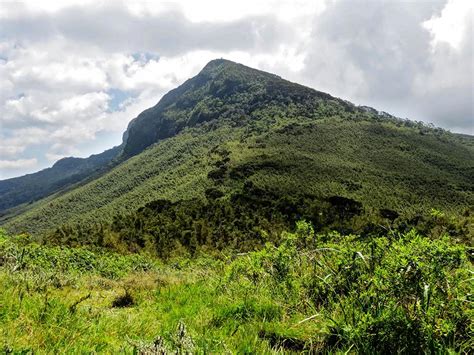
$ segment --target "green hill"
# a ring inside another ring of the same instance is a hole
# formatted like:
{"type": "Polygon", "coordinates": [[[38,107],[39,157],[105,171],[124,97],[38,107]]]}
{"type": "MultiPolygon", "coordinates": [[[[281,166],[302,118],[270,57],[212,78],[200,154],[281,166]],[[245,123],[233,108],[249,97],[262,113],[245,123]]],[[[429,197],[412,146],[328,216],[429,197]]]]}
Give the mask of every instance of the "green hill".
{"type": "Polygon", "coordinates": [[[462,212],[474,204],[474,137],[457,135],[416,122],[402,120],[366,107],[359,107],[340,99],[282,79],[277,76],[224,60],[216,60],[209,63],[199,74],[168,94],[154,107],[145,111],[132,121],[124,136],[122,163],[97,178],[68,191],[63,191],[31,204],[19,215],[12,217],[4,216],[0,222],[4,228],[14,232],[42,233],[65,224],[111,222],[115,216],[134,212],[148,203],[161,199],[177,202],[195,199],[204,201],[206,196],[226,201],[249,188],[277,199],[284,196],[299,197],[313,201],[329,201],[337,197],[362,204],[362,209],[373,211],[386,210],[411,217],[434,208],[444,211],[462,212]]]}
{"type": "Polygon", "coordinates": [[[8,213],[7,211],[20,205],[26,203],[31,203],[58,191],[70,187],[79,182],[92,177],[97,176],[106,169],[121,152],[121,147],[115,147],[100,154],[90,156],[87,158],[64,158],[58,161],[51,167],[38,172],[0,181],[0,215],[8,213]]]}

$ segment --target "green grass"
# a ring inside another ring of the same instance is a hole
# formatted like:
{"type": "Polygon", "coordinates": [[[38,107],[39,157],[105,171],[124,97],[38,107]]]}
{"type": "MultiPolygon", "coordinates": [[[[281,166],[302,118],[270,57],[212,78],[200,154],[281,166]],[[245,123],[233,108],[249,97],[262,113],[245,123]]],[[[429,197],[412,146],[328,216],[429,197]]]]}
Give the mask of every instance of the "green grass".
{"type": "Polygon", "coordinates": [[[386,237],[366,239],[353,235],[342,236],[337,233],[317,235],[307,223],[300,222],[295,233],[284,233],[279,244],[269,244],[262,250],[240,255],[224,252],[217,258],[202,253],[193,259],[176,258],[163,262],[145,255],[122,255],[100,250],[93,251],[82,248],[41,246],[25,237],[0,236],[0,344],[4,351],[45,353],[116,352],[130,353],[154,349],[218,353],[259,353],[305,351],[373,353],[378,352],[424,353],[467,352],[472,348],[473,317],[472,296],[474,289],[472,279],[473,268],[468,259],[470,249],[445,237],[433,239],[422,237],[413,231],[405,235],[395,233],[386,237]],[[126,296],[127,301],[121,308],[116,304],[126,296]]]}

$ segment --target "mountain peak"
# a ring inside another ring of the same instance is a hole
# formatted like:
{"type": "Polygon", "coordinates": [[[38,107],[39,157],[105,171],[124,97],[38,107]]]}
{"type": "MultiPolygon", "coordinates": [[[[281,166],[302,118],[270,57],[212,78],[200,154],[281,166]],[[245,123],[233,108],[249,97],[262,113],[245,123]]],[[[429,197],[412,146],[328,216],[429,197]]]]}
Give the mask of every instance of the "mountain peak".
{"type": "Polygon", "coordinates": [[[257,78],[261,80],[264,79],[279,79],[283,80],[280,76],[270,73],[253,68],[227,59],[221,58],[220,58],[209,61],[203,68],[197,76],[204,76],[209,79],[213,79],[217,77],[221,74],[233,75],[236,79],[247,80],[251,80],[257,78]]]}
{"type": "Polygon", "coordinates": [[[198,74],[164,96],[157,105],[143,112],[131,122],[124,136],[124,146],[123,157],[127,158],[139,153],[152,144],[175,135],[186,127],[191,127],[211,120],[223,118],[232,119],[238,121],[244,118],[258,119],[252,114],[269,105],[285,110],[291,105],[306,107],[308,103],[313,106],[317,100],[335,99],[328,94],[319,92],[313,89],[287,81],[276,75],[249,67],[232,61],[220,58],[210,61],[198,74]]]}
{"type": "Polygon", "coordinates": [[[273,74],[263,72],[258,70],[230,60],[222,58],[218,58],[210,61],[204,66],[200,73],[211,72],[215,70],[231,70],[231,69],[243,71],[260,72],[269,75],[273,76],[273,74]]]}
{"type": "Polygon", "coordinates": [[[218,58],[210,61],[205,65],[201,71],[201,72],[205,72],[216,68],[218,67],[222,67],[229,66],[238,65],[238,63],[222,58],[218,58]]]}
{"type": "Polygon", "coordinates": [[[242,65],[232,61],[225,59],[221,58],[212,60],[206,64],[196,77],[199,78],[204,78],[207,80],[211,80],[217,77],[221,74],[224,73],[237,72],[241,71],[246,67],[242,65]]]}

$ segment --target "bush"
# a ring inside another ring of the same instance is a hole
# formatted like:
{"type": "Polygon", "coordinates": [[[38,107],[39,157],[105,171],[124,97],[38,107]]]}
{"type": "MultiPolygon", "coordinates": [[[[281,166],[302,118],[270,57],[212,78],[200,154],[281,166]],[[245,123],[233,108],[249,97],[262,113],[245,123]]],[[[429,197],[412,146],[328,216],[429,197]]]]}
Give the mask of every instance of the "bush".
{"type": "Polygon", "coordinates": [[[269,244],[261,251],[252,253],[232,264],[228,276],[229,282],[238,282],[258,290],[263,285],[287,302],[301,303],[301,295],[305,295],[328,320],[325,343],[327,349],[353,349],[360,353],[441,352],[448,348],[458,351],[469,347],[469,332],[473,330],[472,313],[468,306],[469,298],[473,291],[470,276],[466,246],[454,244],[447,236],[436,241],[420,236],[415,231],[367,240],[354,235],[344,236],[336,234],[327,242],[313,232],[307,223],[299,222],[295,233],[285,233],[279,246],[269,244]]]}

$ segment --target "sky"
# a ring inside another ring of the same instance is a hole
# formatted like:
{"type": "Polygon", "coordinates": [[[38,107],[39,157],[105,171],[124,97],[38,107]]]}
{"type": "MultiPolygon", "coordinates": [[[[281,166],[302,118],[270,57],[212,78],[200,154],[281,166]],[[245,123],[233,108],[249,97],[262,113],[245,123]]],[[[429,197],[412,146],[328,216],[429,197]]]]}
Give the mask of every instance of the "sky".
{"type": "Polygon", "coordinates": [[[474,81],[473,36],[474,2],[468,0],[400,1],[364,0],[222,1],[107,1],[93,0],[55,1],[37,0],[20,2],[0,0],[0,180],[40,170],[67,156],[85,157],[120,144],[128,122],[145,109],[155,105],[165,93],[198,73],[207,62],[216,58],[224,58],[277,74],[289,80],[309,86],[360,105],[367,105],[403,118],[427,122],[454,132],[474,134],[474,81]]]}

